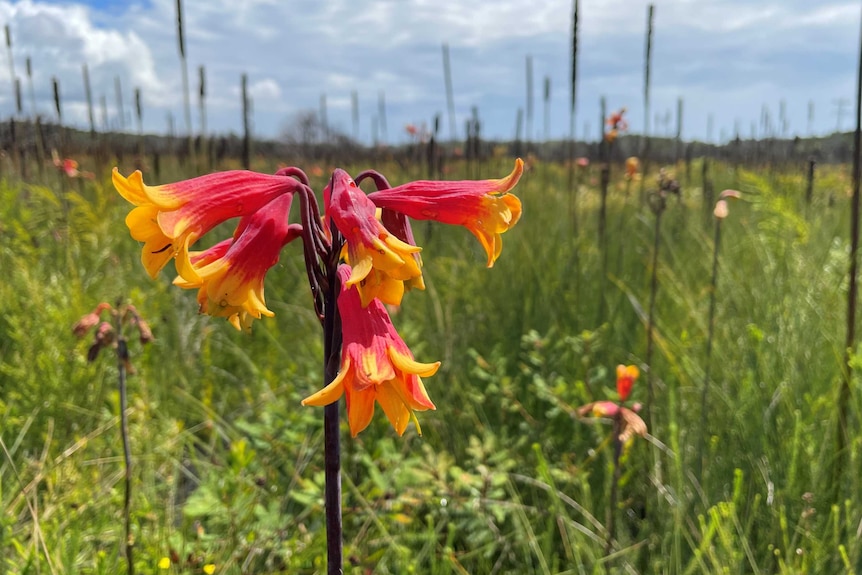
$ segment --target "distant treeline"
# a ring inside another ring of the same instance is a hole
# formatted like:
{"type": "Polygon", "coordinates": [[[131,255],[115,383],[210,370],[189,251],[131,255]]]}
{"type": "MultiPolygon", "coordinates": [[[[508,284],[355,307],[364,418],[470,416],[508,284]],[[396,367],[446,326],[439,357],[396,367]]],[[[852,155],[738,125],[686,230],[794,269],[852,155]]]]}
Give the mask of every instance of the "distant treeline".
{"type": "MultiPolygon", "coordinates": [[[[185,162],[193,152],[198,165],[213,169],[243,161],[244,137],[234,134],[193,138],[191,147],[187,136],[177,136],[107,132],[92,132],[58,125],[25,120],[0,122],[0,148],[5,157],[20,165],[51,161],[52,155],[75,158],[98,157],[120,161],[147,157],[147,164],[155,163],[157,169],[160,158],[169,157],[185,162]]],[[[401,161],[427,164],[431,172],[444,159],[482,160],[494,156],[533,156],[544,161],[566,161],[570,156],[597,161],[600,149],[597,142],[576,142],[573,149],[568,141],[497,141],[480,139],[476,133],[461,141],[437,141],[433,134],[402,144],[367,146],[341,133],[312,134],[287,131],[278,139],[254,139],[251,144],[251,157],[291,163],[312,162],[326,163],[337,161],[342,163],[375,159],[383,156],[401,161]]],[[[852,159],[852,133],[835,133],[826,137],[809,138],[749,140],[737,139],[720,145],[662,137],[650,137],[648,147],[640,135],[627,135],[616,139],[608,149],[611,162],[621,162],[630,156],[638,156],[647,148],[649,161],[663,165],[703,157],[741,164],[776,164],[815,161],[819,163],[849,163],[852,159]]]]}

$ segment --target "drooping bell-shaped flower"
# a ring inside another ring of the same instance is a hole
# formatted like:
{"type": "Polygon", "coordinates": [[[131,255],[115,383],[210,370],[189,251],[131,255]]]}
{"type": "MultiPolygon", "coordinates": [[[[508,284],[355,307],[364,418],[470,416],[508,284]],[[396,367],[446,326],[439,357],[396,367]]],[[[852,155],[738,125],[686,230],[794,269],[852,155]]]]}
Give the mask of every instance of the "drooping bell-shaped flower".
{"type": "Polygon", "coordinates": [[[396,331],[383,304],[376,298],[363,308],[358,290],[347,283],[352,273],[349,266],[343,265],[338,268],[338,277],[341,283],[338,307],[341,316],[343,341],[340,372],[329,385],[302,401],[303,405],[325,406],[345,395],[351,434],[355,436],[369,425],[373,415],[375,402],[379,404],[398,434],[403,434],[410,420],[415,418],[413,412],[436,408],[428,396],[421,378],[433,375],[441,363],[420,363],[414,360],[412,353],[396,331]]]}
{"type": "Polygon", "coordinates": [[[421,276],[420,264],[413,255],[422,249],[401,240],[389,231],[377,217],[377,207],[345,171],[336,168],[324,194],[327,217],[331,219],[346,241],[346,258],[353,271],[345,283],[349,286],[357,285],[362,294],[362,302],[366,305],[377,295],[386,294],[387,303],[400,304],[403,286],[397,286],[391,282],[411,281],[421,276]],[[373,271],[386,277],[372,277],[370,282],[375,294],[364,293],[364,282],[373,271]]]}
{"type": "Polygon", "coordinates": [[[517,159],[513,170],[506,178],[476,181],[416,181],[371,193],[368,197],[376,206],[398,212],[417,220],[431,220],[448,224],[464,226],[477,237],[488,256],[487,264],[490,268],[499,256],[502,249],[501,235],[515,225],[521,216],[521,202],[517,197],[509,193],[519,180],[523,172],[523,160],[517,159]]]}
{"type": "Polygon", "coordinates": [[[144,185],[141,171],[136,171],[126,178],[113,168],[113,185],[125,199],[136,206],[127,216],[126,222],[133,238],[144,243],[142,251],[142,262],[149,275],[154,278],[170,259],[176,257],[177,272],[188,281],[196,281],[188,253],[189,247],[212,228],[228,219],[250,215],[280,195],[297,191],[301,185],[294,178],[238,170],[214,173],[175,183],[154,186],[144,185]]]}
{"type": "Polygon", "coordinates": [[[184,270],[193,273],[178,276],[173,283],[187,289],[198,288],[198,300],[201,312],[218,317],[226,317],[236,329],[249,330],[253,320],[275,315],[265,306],[264,291],[264,277],[267,271],[278,262],[280,252],[283,246],[300,236],[303,228],[297,224],[288,224],[292,195],[286,194],[277,197],[254,213],[241,219],[232,239],[222,241],[206,251],[189,253],[190,266],[184,270]]]}

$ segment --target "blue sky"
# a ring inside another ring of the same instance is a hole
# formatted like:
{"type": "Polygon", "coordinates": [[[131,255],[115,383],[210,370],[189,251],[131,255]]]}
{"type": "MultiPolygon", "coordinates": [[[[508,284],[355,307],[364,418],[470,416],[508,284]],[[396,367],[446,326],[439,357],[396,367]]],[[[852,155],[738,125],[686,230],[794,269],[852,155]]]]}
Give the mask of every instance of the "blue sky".
{"type": "MultiPolygon", "coordinates": [[[[485,137],[512,138],[518,108],[526,108],[526,57],[532,56],[535,107],[530,135],[536,140],[545,137],[542,89],[545,78],[551,79],[550,136],[558,139],[568,134],[569,70],[571,0],[473,0],[292,0],[186,0],[184,8],[191,84],[196,87],[198,66],[205,66],[208,78],[207,125],[214,132],[240,131],[239,89],[241,73],[247,73],[254,104],[254,129],[259,136],[276,137],[303,111],[318,111],[321,95],[326,94],[328,122],[348,133],[352,132],[350,94],[356,89],[360,104],[360,138],[369,142],[379,93],[386,94],[388,141],[405,142],[404,124],[429,124],[437,113],[443,114],[444,136],[448,136],[441,45],[450,44],[458,137],[473,106],[477,105],[485,137]]],[[[683,136],[688,139],[706,139],[708,118],[713,117],[712,141],[731,136],[737,126],[744,138],[759,132],[764,109],[780,134],[779,117],[783,102],[789,135],[825,134],[836,129],[838,108],[844,110],[842,129],[851,129],[862,7],[856,2],[837,0],[666,0],[656,5],[650,122],[653,134],[675,129],[660,120],[684,98],[683,136]]],[[[113,82],[119,77],[125,106],[124,124],[131,128],[130,106],[134,87],[142,89],[146,131],[165,132],[171,114],[180,133],[184,131],[181,82],[174,18],[175,0],[0,1],[0,19],[12,27],[15,73],[22,76],[26,57],[32,57],[37,113],[51,114],[51,76],[60,79],[66,119],[83,127],[87,124],[81,66],[87,62],[97,104],[105,96],[109,125],[120,125],[113,82]]],[[[610,110],[625,106],[633,132],[644,130],[643,80],[644,34],[648,2],[639,0],[582,0],[577,119],[577,135],[597,137],[600,97],[605,95],[610,110]]],[[[0,116],[13,112],[9,72],[0,67],[0,116]]],[[[193,130],[199,130],[197,107],[193,107],[193,130]]]]}

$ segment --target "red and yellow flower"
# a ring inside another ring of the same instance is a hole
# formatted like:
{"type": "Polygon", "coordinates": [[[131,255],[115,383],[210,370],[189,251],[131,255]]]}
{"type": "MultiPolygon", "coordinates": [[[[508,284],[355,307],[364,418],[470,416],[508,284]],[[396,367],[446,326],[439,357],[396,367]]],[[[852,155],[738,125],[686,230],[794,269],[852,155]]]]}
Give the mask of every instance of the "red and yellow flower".
{"type": "Polygon", "coordinates": [[[523,160],[517,159],[513,171],[505,178],[480,181],[416,181],[372,193],[368,197],[376,206],[398,212],[417,220],[433,220],[443,223],[464,226],[477,237],[488,256],[487,266],[492,267],[502,250],[501,235],[516,224],[522,213],[521,202],[517,197],[509,193],[519,180],[523,172],[523,160]]]}
{"type": "Polygon", "coordinates": [[[226,317],[235,328],[248,331],[254,319],[275,315],[265,306],[264,291],[264,277],[267,271],[278,262],[280,252],[283,246],[300,236],[303,228],[297,224],[288,224],[292,195],[284,194],[276,198],[253,214],[241,220],[232,238],[221,242],[206,251],[189,253],[190,267],[183,271],[193,271],[188,277],[181,275],[174,280],[174,284],[187,289],[198,288],[198,301],[202,312],[217,317],[226,317]]]}
{"type": "Polygon", "coordinates": [[[345,395],[351,435],[355,436],[369,425],[374,411],[375,402],[379,404],[398,434],[402,435],[411,419],[415,420],[414,411],[436,409],[428,396],[421,378],[433,376],[441,362],[421,363],[414,360],[412,353],[396,331],[383,304],[377,299],[372,300],[366,308],[362,306],[359,291],[347,283],[352,274],[350,266],[342,265],[338,271],[341,288],[337,306],[341,315],[343,340],[341,366],[338,375],[329,385],[302,401],[303,405],[325,406],[345,395]]]}
{"type": "Polygon", "coordinates": [[[421,276],[420,262],[412,255],[422,250],[417,246],[408,244],[389,232],[377,218],[377,207],[345,171],[335,169],[325,197],[327,213],[346,240],[346,258],[353,271],[345,283],[349,286],[358,285],[365,306],[375,297],[366,291],[363,283],[373,270],[387,277],[372,277],[370,284],[374,287],[375,295],[386,294],[391,300],[386,303],[400,304],[403,287],[394,286],[392,282],[410,281],[421,276]]]}
{"type": "Polygon", "coordinates": [[[113,185],[125,199],[136,206],[127,216],[126,223],[133,238],[144,243],[142,251],[142,263],[151,277],[155,278],[171,258],[176,258],[177,271],[188,281],[199,281],[189,259],[189,247],[215,226],[229,219],[251,215],[279,195],[295,191],[300,184],[292,178],[238,170],[215,173],[171,184],[152,186],[144,184],[141,172],[136,171],[126,178],[115,168],[113,172],[113,185]]]}
{"type": "Polygon", "coordinates": [[[324,214],[320,214],[307,175],[297,168],[285,168],[274,176],[244,171],[222,172],[162,186],[146,186],[139,170],[124,178],[115,168],[112,181],[121,195],[135,206],[125,220],[133,238],[143,243],[141,262],[154,279],[172,258],[179,274],[174,283],[183,288],[196,289],[201,312],[228,319],[236,328],[248,330],[255,319],[275,315],[265,306],[264,275],[277,262],[283,245],[301,236],[307,272],[317,315],[322,320],[327,319],[332,287],[338,287],[337,304],[340,320],[324,325],[341,327],[341,369],[333,381],[303,401],[303,405],[329,405],[345,395],[351,432],[354,436],[368,426],[378,403],[398,434],[403,434],[416,411],[435,409],[421,379],[435,374],[441,363],[418,363],[393,326],[384,304],[400,304],[406,289],[424,289],[421,258],[410,225],[410,218],[464,226],[477,237],[487,254],[487,265],[491,267],[502,251],[501,236],[518,222],[522,211],[520,199],[510,193],[525,169],[520,158],[507,178],[481,181],[414,182],[393,188],[377,172],[364,172],[359,181],[370,174],[381,189],[367,196],[346,172],[336,169],[324,191],[324,214]],[[233,236],[203,251],[190,251],[195,242],[221,223],[234,218],[240,219],[233,236]],[[293,193],[300,193],[300,224],[289,224],[293,193]]]}
{"type": "Polygon", "coordinates": [[[617,379],[616,384],[618,393],[621,401],[627,400],[631,392],[634,383],[639,376],[639,368],[635,365],[626,366],[621,364],[616,367],[616,373],[617,379]]]}

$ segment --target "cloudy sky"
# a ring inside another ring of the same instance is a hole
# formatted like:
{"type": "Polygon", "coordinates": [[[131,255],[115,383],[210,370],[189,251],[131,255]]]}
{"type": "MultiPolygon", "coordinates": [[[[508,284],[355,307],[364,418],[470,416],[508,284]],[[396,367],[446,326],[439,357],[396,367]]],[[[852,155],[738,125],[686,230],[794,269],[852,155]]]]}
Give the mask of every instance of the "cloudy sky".
{"type": "MultiPolygon", "coordinates": [[[[526,61],[532,60],[534,103],[532,122],[524,122],[528,137],[545,138],[544,82],[550,81],[549,134],[553,139],[568,135],[572,0],[186,0],[184,4],[193,130],[201,129],[196,98],[199,65],[207,69],[207,129],[221,133],[241,130],[240,77],[248,73],[255,133],[264,137],[277,137],[302,111],[318,111],[325,93],[328,123],[351,135],[351,92],[358,93],[361,140],[370,141],[380,93],[385,94],[387,141],[404,142],[406,123],[427,124],[440,112],[444,138],[449,136],[441,46],[449,44],[458,138],[473,106],[478,108],[485,138],[512,138],[518,110],[527,104],[526,61]]],[[[862,9],[859,3],[842,0],[666,0],[656,2],[650,128],[654,134],[673,131],[678,97],[684,100],[683,136],[687,139],[730,137],[737,128],[744,138],[761,131],[764,112],[776,132],[781,132],[782,107],[788,134],[822,133],[851,128],[862,9]]],[[[123,125],[133,130],[132,90],[141,88],[145,131],[165,133],[172,115],[178,133],[184,133],[182,75],[177,45],[175,0],[0,0],[0,21],[11,28],[14,72],[22,81],[25,114],[32,110],[25,63],[30,57],[36,113],[52,115],[51,77],[59,79],[65,119],[83,128],[88,125],[81,65],[87,64],[94,93],[97,127],[102,125],[101,99],[105,99],[109,125],[120,126],[115,86],[118,77],[124,101],[123,125]]],[[[644,130],[643,73],[647,4],[646,0],[581,0],[576,134],[597,137],[600,96],[606,96],[609,110],[625,106],[633,132],[644,130]]],[[[0,64],[0,117],[15,112],[8,68],[0,64]]]]}

